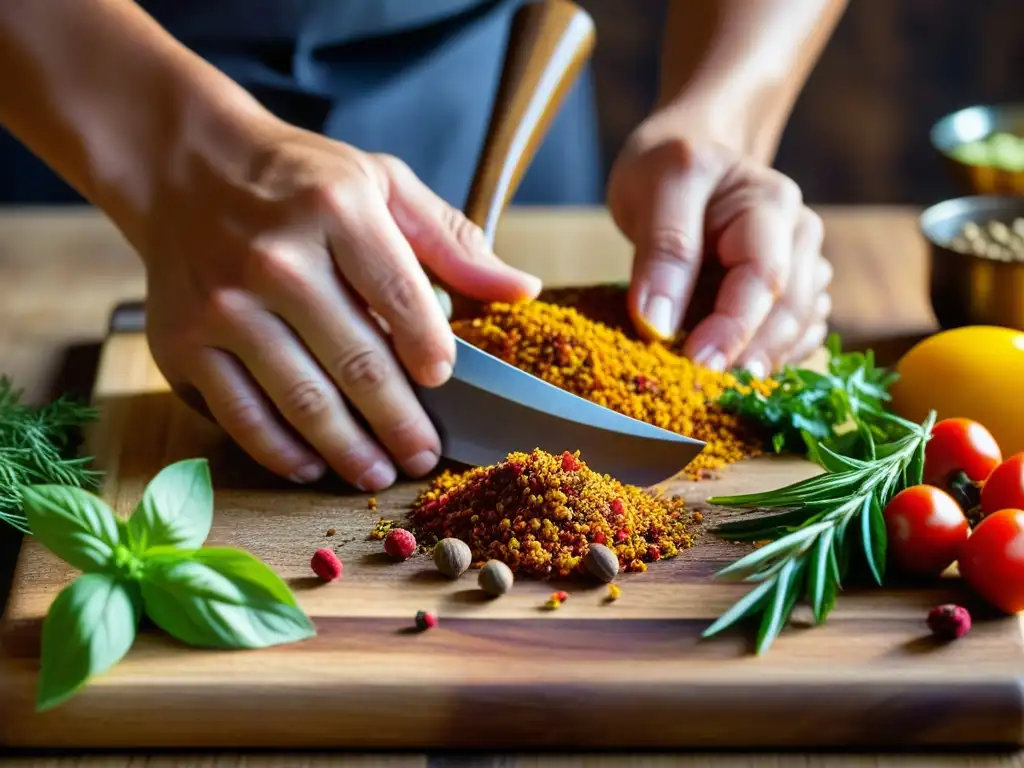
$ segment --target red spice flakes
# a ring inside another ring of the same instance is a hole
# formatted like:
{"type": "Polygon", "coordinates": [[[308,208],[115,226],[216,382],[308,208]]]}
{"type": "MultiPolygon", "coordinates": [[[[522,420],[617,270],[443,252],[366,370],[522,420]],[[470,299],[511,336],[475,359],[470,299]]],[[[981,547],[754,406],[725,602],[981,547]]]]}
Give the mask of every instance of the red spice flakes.
{"type": "Polygon", "coordinates": [[[378,505],[376,497],[371,497],[368,501],[368,510],[376,510],[378,505]]]}
{"type": "Polygon", "coordinates": [[[381,518],[371,532],[369,536],[371,539],[380,540],[385,538],[392,529],[394,525],[394,521],[381,518]]]}
{"type": "Polygon", "coordinates": [[[311,568],[318,578],[325,582],[329,582],[340,578],[343,570],[343,565],[341,561],[334,552],[329,549],[321,548],[316,551],[312,557],[310,564],[311,568]]]}
{"type": "Polygon", "coordinates": [[[568,593],[564,591],[557,591],[559,592],[552,593],[545,604],[545,609],[552,610],[559,608],[569,597],[568,593]]]}
{"type": "Polygon", "coordinates": [[[436,627],[438,623],[437,617],[433,614],[429,612],[421,610],[416,613],[415,618],[415,623],[418,630],[423,631],[436,627]]]}
{"type": "Polygon", "coordinates": [[[384,548],[387,554],[396,559],[400,560],[404,560],[411,556],[416,548],[416,540],[413,534],[407,530],[399,529],[394,529],[390,531],[385,539],[384,548]]]}
{"type": "Polygon", "coordinates": [[[676,556],[693,544],[691,516],[679,514],[685,509],[683,498],[626,485],[590,469],[578,453],[551,454],[537,449],[530,454],[512,453],[505,462],[457,474],[447,471],[438,476],[414,503],[409,526],[421,541],[428,544],[447,537],[459,538],[469,544],[475,564],[497,558],[514,572],[543,577],[561,577],[584,572],[583,557],[591,542],[605,544],[614,552],[623,570],[642,571],[648,562],[676,556]]]}
{"type": "Polygon", "coordinates": [[[561,461],[563,471],[570,472],[576,472],[581,468],[581,464],[577,456],[567,451],[562,454],[561,461]]]}
{"type": "Polygon", "coordinates": [[[569,596],[567,592],[563,591],[559,591],[554,593],[553,597],[561,602],[565,602],[569,596]]]}

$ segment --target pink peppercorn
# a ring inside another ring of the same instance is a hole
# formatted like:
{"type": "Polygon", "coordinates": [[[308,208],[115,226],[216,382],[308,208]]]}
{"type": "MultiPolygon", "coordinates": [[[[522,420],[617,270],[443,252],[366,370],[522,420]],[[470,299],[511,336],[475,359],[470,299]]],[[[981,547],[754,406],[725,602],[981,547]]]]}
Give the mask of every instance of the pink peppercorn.
{"type": "Polygon", "coordinates": [[[558,600],[560,602],[565,602],[569,596],[567,592],[563,591],[558,591],[553,595],[554,599],[558,600]]]}
{"type": "Polygon", "coordinates": [[[433,614],[426,611],[418,611],[415,617],[415,622],[418,629],[422,631],[436,627],[439,619],[433,614]]]}
{"type": "Polygon", "coordinates": [[[393,529],[387,536],[384,543],[384,548],[387,554],[396,559],[404,560],[411,556],[416,548],[416,539],[412,533],[403,529],[393,529]]]}
{"type": "Polygon", "coordinates": [[[343,570],[343,564],[337,556],[332,550],[325,548],[321,548],[315,552],[311,560],[311,568],[318,578],[325,582],[329,582],[340,578],[343,570]]]}
{"type": "Polygon", "coordinates": [[[628,539],[629,535],[625,530],[620,530],[616,532],[616,541],[621,543],[628,539]]]}
{"type": "Polygon", "coordinates": [[[581,468],[581,464],[575,456],[567,451],[565,451],[561,458],[562,470],[568,472],[573,472],[577,471],[581,468]]]}
{"type": "Polygon", "coordinates": [[[972,624],[970,614],[966,608],[951,604],[943,604],[930,609],[927,619],[927,625],[934,635],[943,640],[952,640],[962,637],[970,631],[972,624]]]}
{"type": "Polygon", "coordinates": [[[603,531],[597,531],[593,538],[593,543],[605,545],[607,537],[603,531]]]}
{"type": "Polygon", "coordinates": [[[659,547],[655,546],[648,547],[648,552],[651,557],[653,561],[659,561],[661,556],[659,547]]]}
{"type": "Polygon", "coordinates": [[[620,498],[616,498],[611,501],[610,506],[612,512],[616,515],[624,515],[624,507],[623,503],[620,498]]]}

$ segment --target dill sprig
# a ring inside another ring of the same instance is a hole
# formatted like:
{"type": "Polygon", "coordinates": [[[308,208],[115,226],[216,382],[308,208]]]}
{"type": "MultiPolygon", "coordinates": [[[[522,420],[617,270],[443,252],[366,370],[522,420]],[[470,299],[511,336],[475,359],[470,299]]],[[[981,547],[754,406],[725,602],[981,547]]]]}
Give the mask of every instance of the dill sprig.
{"type": "Polygon", "coordinates": [[[73,442],[82,426],[98,418],[98,409],[68,396],[62,396],[42,406],[30,406],[22,402],[23,391],[14,389],[10,378],[0,376],[0,521],[5,522],[26,533],[31,533],[22,509],[21,485],[56,484],[73,486],[91,490],[98,487],[101,473],[89,468],[92,457],[75,457],[73,442]]]}

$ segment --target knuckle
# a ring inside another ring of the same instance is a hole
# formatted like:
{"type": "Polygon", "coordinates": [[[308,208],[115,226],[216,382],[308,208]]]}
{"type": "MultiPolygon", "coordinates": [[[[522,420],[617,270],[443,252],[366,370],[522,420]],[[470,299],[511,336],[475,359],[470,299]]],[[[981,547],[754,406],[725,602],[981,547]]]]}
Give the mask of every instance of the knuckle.
{"type": "Polygon", "coordinates": [[[217,288],[209,293],[206,299],[203,315],[204,324],[214,328],[222,328],[226,326],[233,326],[241,323],[247,310],[247,302],[241,291],[233,288],[217,288]]]}
{"type": "Polygon", "coordinates": [[[772,202],[781,207],[790,208],[801,206],[803,201],[801,187],[793,180],[783,174],[773,171],[768,177],[765,184],[766,197],[772,202]]]}
{"type": "Polygon", "coordinates": [[[831,285],[834,275],[834,268],[830,261],[824,258],[819,258],[815,268],[816,274],[815,284],[821,291],[827,288],[831,285]]]}
{"type": "Polygon", "coordinates": [[[692,233],[680,227],[660,227],[651,232],[647,244],[651,253],[658,258],[690,264],[697,263],[700,259],[700,247],[697,237],[692,233]]]}
{"type": "Polygon", "coordinates": [[[387,383],[390,366],[382,353],[373,349],[361,349],[351,353],[341,355],[331,367],[331,373],[333,377],[345,391],[365,392],[379,389],[387,383]]]}
{"type": "Polygon", "coordinates": [[[815,317],[819,319],[827,318],[830,314],[832,309],[832,299],[829,293],[822,293],[817,298],[815,303],[814,312],[815,317]]]}
{"type": "Polygon", "coordinates": [[[380,296],[386,306],[400,313],[406,313],[410,307],[418,306],[419,293],[412,277],[403,271],[394,271],[380,279],[380,296]]]}
{"type": "Polygon", "coordinates": [[[292,418],[299,421],[306,422],[322,418],[327,414],[332,405],[332,399],[325,386],[318,382],[310,379],[303,379],[289,386],[283,396],[282,409],[292,418]]]}
{"type": "Polygon", "coordinates": [[[397,176],[402,176],[412,172],[410,167],[400,158],[394,155],[386,153],[376,153],[372,155],[374,160],[390,174],[397,176]]]}
{"type": "Polygon", "coordinates": [[[773,296],[777,298],[783,295],[786,289],[789,278],[789,264],[780,260],[760,260],[752,263],[751,268],[753,274],[767,286],[773,296]]]}
{"type": "Polygon", "coordinates": [[[304,283],[307,276],[307,265],[299,252],[280,248],[257,248],[252,251],[249,261],[251,266],[250,277],[254,286],[264,287],[271,286],[292,286],[304,283]]]}
{"type": "Polygon", "coordinates": [[[801,231],[801,235],[808,247],[815,249],[819,249],[823,241],[825,232],[824,223],[820,215],[808,208],[803,208],[801,212],[800,219],[798,225],[801,231]]]}
{"type": "Polygon", "coordinates": [[[460,211],[445,202],[441,210],[441,217],[444,228],[451,233],[462,248],[471,256],[475,256],[478,252],[486,247],[485,237],[483,231],[460,211]]]}
{"type": "Polygon", "coordinates": [[[731,315],[723,315],[720,321],[718,332],[726,350],[738,350],[744,347],[754,335],[754,329],[750,327],[741,319],[731,315]]]}
{"type": "Polygon", "coordinates": [[[381,439],[388,445],[401,446],[403,450],[412,455],[422,450],[436,450],[437,446],[431,438],[429,425],[425,416],[416,413],[407,415],[395,415],[388,423],[381,426],[378,432],[381,439]]]}
{"type": "Polygon", "coordinates": [[[226,399],[221,405],[221,409],[226,426],[241,434],[251,434],[260,431],[265,423],[265,413],[263,407],[255,398],[248,396],[237,396],[226,399]]]}

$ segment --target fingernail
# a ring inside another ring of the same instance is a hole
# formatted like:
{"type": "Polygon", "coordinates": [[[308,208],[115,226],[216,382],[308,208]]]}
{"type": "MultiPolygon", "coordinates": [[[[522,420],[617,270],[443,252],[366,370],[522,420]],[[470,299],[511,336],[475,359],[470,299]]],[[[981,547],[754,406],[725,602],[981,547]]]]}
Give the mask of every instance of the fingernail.
{"type": "Polygon", "coordinates": [[[673,303],[667,296],[655,295],[648,298],[642,313],[647,324],[663,339],[671,338],[674,334],[673,321],[673,303]]]}
{"type": "Polygon", "coordinates": [[[320,462],[311,462],[298,469],[289,476],[290,481],[297,483],[307,483],[315,481],[321,478],[327,469],[324,464],[320,462]]]}
{"type": "Polygon", "coordinates": [[[409,458],[402,462],[403,466],[409,474],[415,477],[419,477],[428,473],[436,466],[439,457],[437,453],[429,450],[425,450],[409,458]]]}
{"type": "Polygon", "coordinates": [[[701,350],[694,358],[694,362],[707,368],[714,371],[724,371],[726,364],[726,356],[720,351],[713,347],[708,346],[701,350]]]}
{"type": "Polygon", "coordinates": [[[768,372],[766,363],[760,355],[745,362],[742,366],[756,379],[761,379],[765,378],[768,372]]]}
{"type": "Polygon", "coordinates": [[[397,473],[394,467],[388,463],[383,461],[378,461],[362,474],[355,482],[356,487],[365,492],[381,490],[388,487],[393,484],[397,476],[397,473]]]}
{"type": "Polygon", "coordinates": [[[453,370],[452,365],[445,361],[441,361],[427,367],[424,372],[426,381],[425,386],[439,386],[447,381],[451,375],[453,370]]]}

